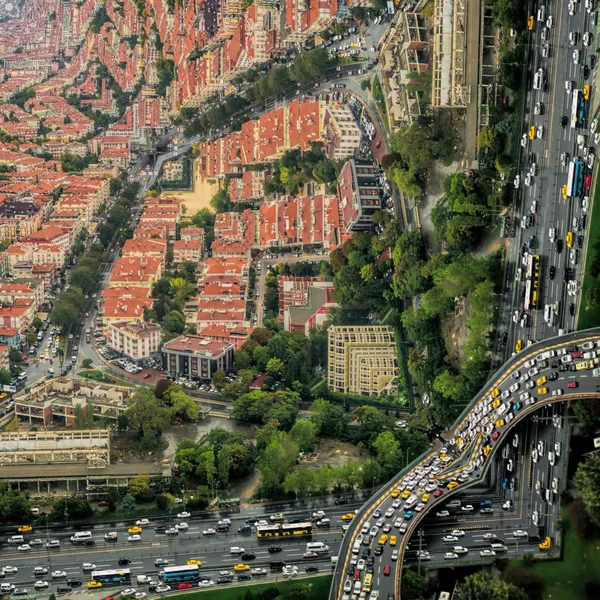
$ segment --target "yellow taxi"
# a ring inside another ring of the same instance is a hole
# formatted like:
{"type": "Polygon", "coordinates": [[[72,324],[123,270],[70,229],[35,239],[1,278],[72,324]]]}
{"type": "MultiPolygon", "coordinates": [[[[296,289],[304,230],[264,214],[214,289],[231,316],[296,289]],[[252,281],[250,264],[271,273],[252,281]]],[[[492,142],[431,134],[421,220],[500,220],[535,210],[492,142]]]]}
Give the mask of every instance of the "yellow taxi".
{"type": "Polygon", "coordinates": [[[26,525],[18,527],[17,531],[20,533],[23,533],[30,532],[33,530],[32,526],[28,525],[26,525]]]}
{"type": "Polygon", "coordinates": [[[235,565],[234,565],[233,569],[235,570],[233,571],[239,572],[248,571],[250,568],[250,566],[246,564],[240,563],[235,565]]]}
{"type": "Polygon", "coordinates": [[[546,550],[551,548],[551,539],[550,537],[546,537],[544,541],[539,544],[539,549],[542,550],[546,550]]]}
{"type": "Polygon", "coordinates": [[[541,395],[549,393],[548,392],[548,388],[544,387],[538,387],[537,392],[537,393],[541,395]]]}
{"type": "Polygon", "coordinates": [[[503,427],[505,425],[505,421],[502,419],[500,419],[495,422],[495,426],[499,428],[499,427],[503,427]]]}
{"type": "Polygon", "coordinates": [[[515,350],[516,352],[520,352],[522,350],[523,346],[523,341],[520,339],[518,339],[515,346],[515,350]]]}
{"type": "Polygon", "coordinates": [[[573,244],[573,235],[572,231],[568,231],[566,235],[566,243],[569,248],[571,248],[573,244]]]}
{"type": "Polygon", "coordinates": [[[411,493],[410,490],[407,489],[402,492],[401,498],[405,500],[406,498],[407,500],[411,493]]]}
{"type": "Polygon", "coordinates": [[[568,196],[567,193],[567,186],[566,184],[562,186],[561,191],[563,200],[566,200],[568,196]]]}
{"type": "Polygon", "coordinates": [[[191,558],[193,559],[191,559],[187,560],[187,565],[196,565],[201,566],[202,564],[202,562],[200,560],[191,558]]]}
{"type": "Polygon", "coordinates": [[[141,534],[142,532],[142,528],[138,526],[133,526],[128,529],[128,533],[131,534],[141,534]]]}
{"type": "Polygon", "coordinates": [[[485,446],[483,450],[484,456],[488,456],[492,449],[492,446],[488,444],[488,445],[485,446]]]}
{"type": "Polygon", "coordinates": [[[492,399],[493,398],[497,398],[500,394],[500,390],[497,388],[491,392],[492,399]]]}
{"type": "Polygon", "coordinates": [[[546,383],[547,382],[547,378],[546,376],[542,376],[538,378],[536,382],[537,385],[540,386],[546,383]]]}
{"type": "Polygon", "coordinates": [[[89,590],[90,589],[100,588],[102,587],[102,583],[98,581],[90,581],[86,583],[89,590]]]}
{"type": "Polygon", "coordinates": [[[390,546],[395,546],[397,542],[397,537],[395,536],[390,536],[389,541],[390,546]]]}
{"type": "Polygon", "coordinates": [[[396,488],[392,491],[391,496],[392,498],[396,498],[400,495],[401,491],[399,488],[396,488]]]}
{"type": "Polygon", "coordinates": [[[447,488],[448,490],[452,490],[459,485],[457,481],[452,481],[447,484],[447,488]]]}
{"type": "Polygon", "coordinates": [[[530,128],[529,133],[528,132],[529,139],[533,141],[536,137],[536,127],[532,125],[530,128]]]}
{"type": "Polygon", "coordinates": [[[378,542],[379,545],[385,545],[388,539],[388,535],[384,534],[382,534],[379,539],[378,542]]]}
{"type": "Polygon", "coordinates": [[[535,21],[535,19],[533,15],[532,15],[528,17],[528,22],[527,26],[529,31],[532,31],[534,27],[535,21]]]}
{"type": "Polygon", "coordinates": [[[60,341],[61,337],[60,339],[60,335],[56,335],[58,336],[55,336],[55,341],[60,341]]]}
{"type": "Polygon", "coordinates": [[[3,399],[7,397],[7,393],[3,392],[1,393],[0,394],[0,399],[3,399]]]}
{"type": "Polygon", "coordinates": [[[423,503],[427,503],[430,497],[430,494],[428,493],[424,493],[421,499],[421,500],[423,503]]]}
{"type": "Polygon", "coordinates": [[[586,84],[583,88],[583,95],[585,100],[589,100],[590,94],[590,85],[586,84]]]}
{"type": "Polygon", "coordinates": [[[497,399],[493,401],[492,406],[493,409],[497,409],[502,403],[500,399],[497,399]]]}
{"type": "Polygon", "coordinates": [[[352,513],[349,513],[342,515],[341,519],[344,521],[348,521],[352,520],[355,516],[355,513],[351,512],[352,513]]]}

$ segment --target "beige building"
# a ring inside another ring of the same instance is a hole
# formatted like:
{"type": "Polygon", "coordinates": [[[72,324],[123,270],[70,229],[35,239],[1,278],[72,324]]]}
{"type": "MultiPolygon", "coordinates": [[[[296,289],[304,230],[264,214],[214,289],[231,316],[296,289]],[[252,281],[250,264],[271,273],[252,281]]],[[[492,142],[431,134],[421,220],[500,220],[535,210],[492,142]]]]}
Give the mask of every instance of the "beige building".
{"type": "Polygon", "coordinates": [[[117,322],[108,324],[108,332],[109,334],[108,345],[114,349],[117,350],[134,359],[148,358],[151,354],[159,351],[159,347],[161,335],[161,327],[156,324],[138,321],[134,322],[117,322]]]}
{"type": "Polygon", "coordinates": [[[394,332],[391,327],[383,326],[331,326],[328,331],[328,386],[334,391],[350,394],[376,396],[395,393],[399,370],[397,360],[394,332]]]}

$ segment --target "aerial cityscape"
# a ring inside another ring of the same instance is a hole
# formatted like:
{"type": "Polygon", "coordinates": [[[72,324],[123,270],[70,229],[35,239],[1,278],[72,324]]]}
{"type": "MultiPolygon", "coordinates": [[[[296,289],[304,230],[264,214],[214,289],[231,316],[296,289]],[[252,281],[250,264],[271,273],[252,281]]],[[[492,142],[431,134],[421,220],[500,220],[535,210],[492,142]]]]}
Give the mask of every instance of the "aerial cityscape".
{"type": "Polygon", "coordinates": [[[600,600],[600,208],[595,206],[600,100],[595,71],[600,31],[596,1],[435,0],[0,0],[0,595],[7,600],[139,600],[181,595],[194,600],[600,600]]]}

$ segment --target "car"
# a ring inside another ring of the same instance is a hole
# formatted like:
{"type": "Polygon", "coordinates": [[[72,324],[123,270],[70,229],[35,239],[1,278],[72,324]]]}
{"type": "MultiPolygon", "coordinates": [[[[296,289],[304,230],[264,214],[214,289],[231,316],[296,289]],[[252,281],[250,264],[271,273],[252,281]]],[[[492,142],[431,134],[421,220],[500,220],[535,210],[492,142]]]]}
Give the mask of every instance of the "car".
{"type": "Polygon", "coordinates": [[[35,589],[38,590],[45,589],[49,587],[49,582],[42,580],[38,580],[33,584],[35,589]]]}
{"type": "Polygon", "coordinates": [[[103,584],[99,581],[96,581],[92,580],[87,582],[87,588],[90,589],[94,589],[101,588],[103,584]]]}
{"type": "Polygon", "coordinates": [[[352,513],[347,513],[341,516],[342,521],[348,521],[352,520],[355,516],[355,513],[351,512],[352,513]]]}
{"type": "MultiPolygon", "coordinates": [[[[64,578],[68,577],[66,571],[60,570],[56,570],[51,573],[51,578],[53,579],[64,578]]],[[[4,568],[5,572],[6,572],[6,567],[4,568]]]]}
{"type": "Polygon", "coordinates": [[[482,557],[495,557],[496,555],[495,551],[494,551],[490,549],[484,549],[479,552],[481,558],[482,557]]]}
{"type": "Polygon", "coordinates": [[[167,528],[164,533],[167,535],[177,535],[179,534],[179,530],[175,527],[171,527],[173,528],[167,528]]]}
{"type": "Polygon", "coordinates": [[[572,381],[567,383],[567,388],[577,388],[578,386],[578,382],[576,381],[572,381]]]}
{"type": "Polygon", "coordinates": [[[128,541],[131,542],[138,542],[142,540],[141,536],[137,534],[133,534],[135,535],[129,535],[128,537],[128,541]]]}
{"type": "Polygon", "coordinates": [[[512,533],[513,537],[518,538],[526,538],[528,535],[526,531],[522,530],[514,530],[512,533]]]}
{"type": "Polygon", "coordinates": [[[122,557],[118,559],[118,564],[121,565],[126,565],[131,563],[131,559],[124,557],[122,557]]]}
{"type": "Polygon", "coordinates": [[[246,564],[242,563],[237,563],[239,564],[234,565],[233,569],[237,572],[241,572],[250,570],[250,566],[246,564]]]}
{"type": "Polygon", "coordinates": [[[104,540],[107,541],[115,541],[118,539],[118,535],[117,532],[109,532],[104,535],[104,540]]]}
{"type": "Polygon", "coordinates": [[[33,529],[33,527],[29,525],[26,525],[18,527],[17,531],[20,533],[24,533],[31,532],[33,529]]]}
{"type": "Polygon", "coordinates": [[[441,490],[436,490],[434,493],[434,497],[437,498],[443,495],[444,491],[440,489],[441,490]]]}
{"type": "Polygon", "coordinates": [[[137,600],[142,600],[147,597],[147,593],[142,591],[136,591],[134,595],[134,598],[137,600]]]}
{"type": "Polygon", "coordinates": [[[445,543],[455,543],[459,541],[459,539],[457,536],[451,535],[446,535],[442,537],[442,541],[445,543]]]}
{"type": "Polygon", "coordinates": [[[180,531],[189,529],[189,525],[187,523],[183,522],[181,523],[177,523],[175,526],[176,529],[180,531]]]}
{"type": "Polygon", "coordinates": [[[155,592],[159,593],[163,593],[171,591],[171,586],[166,584],[161,584],[157,586],[156,585],[155,592]]]}
{"type": "Polygon", "coordinates": [[[142,528],[136,525],[136,526],[131,527],[128,529],[128,533],[133,535],[134,534],[141,534],[142,532],[142,528]]]}
{"type": "Polygon", "coordinates": [[[444,558],[445,560],[449,560],[458,559],[459,557],[459,555],[457,553],[453,552],[448,552],[444,553],[444,558]]]}
{"type": "Polygon", "coordinates": [[[205,536],[209,536],[216,535],[217,533],[216,529],[212,528],[208,528],[208,529],[203,530],[202,535],[205,536]]]}
{"type": "MultiPolygon", "coordinates": [[[[136,526],[149,526],[150,524],[149,520],[147,518],[143,518],[136,521],[136,526]]],[[[140,532],[135,532],[138,533],[140,532]]]]}
{"type": "Polygon", "coordinates": [[[458,537],[462,537],[465,536],[465,532],[463,530],[457,529],[455,529],[451,531],[451,535],[458,537]]]}
{"type": "Polygon", "coordinates": [[[474,509],[473,505],[468,504],[468,505],[461,506],[461,512],[473,512],[474,510],[474,509]]]}
{"type": "Polygon", "coordinates": [[[82,564],[82,569],[84,572],[89,571],[94,571],[92,570],[96,569],[96,565],[92,563],[87,562],[82,564]]]}
{"type": "Polygon", "coordinates": [[[31,546],[28,544],[21,544],[23,545],[19,545],[17,549],[20,552],[28,552],[31,550],[31,546]]]}
{"type": "Polygon", "coordinates": [[[310,573],[317,573],[319,572],[319,568],[315,566],[309,566],[305,567],[305,572],[310,573]]]}
{"type": "Polygon", "coordinates": [[[230,554],[235,555],[240,555],[244,553],[245,551],[245,549],[243,547],[233,546],[231,547],[230,548],[230,554]]]}
{"type": "Polygon", "coordinates": [[[154,565],[157,567],[164,567],[169,565],[169,561],[167,559],[161,558],[159,558],[154,561],[154,565]]]}
{"type": "Polygon", "coordinates": [[[409,510],[410,511],[406,511],[404,515],[404,519],[407,520],[407,521],[412,519],[414,515],[414,512],[409,510]]]}
{"type": "Polygon", "coordinates": [[[389,576],[391,572],[391,566],[388,564],[386,564],[383,572],[384,576],[389,576]]]}

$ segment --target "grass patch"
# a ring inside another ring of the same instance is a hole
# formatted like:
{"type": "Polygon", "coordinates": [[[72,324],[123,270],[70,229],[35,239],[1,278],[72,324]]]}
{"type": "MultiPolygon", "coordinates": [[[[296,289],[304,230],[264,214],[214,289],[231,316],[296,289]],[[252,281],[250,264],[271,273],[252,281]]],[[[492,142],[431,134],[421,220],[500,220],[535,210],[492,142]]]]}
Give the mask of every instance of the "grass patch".
{"type": "Polygon", "coordinates": [[[377,75],[375,75],[372,80],[371,85],[371,93],[373,98],[380,113],[382,118],[382,122],[387,132],[389,133],[389,122],[388,120],[386,106],[381,84],[377,75]]]}
{"type": "Polygon", "coordinates": [[[586,329],[597,326],[600,321],[600,306],[586,310],[586,294],[590,288],[597,287],[598,283],[598,279],[589,274],[589,270],[593,263],[595,257],[599,254],[600,234],[600,208],[597,203],[600,203],[600,177],[596,177],[596,182],[593,199],[591,204],[587,227],[588,235],[586,249],[585,271],[581,287],[580,296],[580,306],[577,325],[578,330],[586,329]]]}
{"type": "Polygon", "coordinates": [[[511,565],[533,572],[542,577],[544,582],[543,599],[548,600],[564,599],[575,600],[588,600],[584,588],[585,583],[591,581],[600,583],[600,548],[597,540],[582,540],[576,534],[571,522],[568,507],[563,507],[562,513],[566,526],[564,546],[564,555],[562,561],[551,561],[535,563],[529,566],[524,565],[522,561],[511,561],[511,565]]]}
{"type": "Polygon", "coordinates": [[[83,378],[88,379],[102,383],[106,383],[116,385],[124,386],[128,387],[132,387],[131,383],[123,379],[113,376],[107,374],[101,371],[97,370],[83,370],[78,372],[78,376],[83,378]]]}
{"type": "Polygon", "coordinates": [[[229,587],[221,589],[211,589],[183,594],[186,600],[237,600],[244,597],[247,590],[251,590],[255,594],[269,587],[275,587],[280,591],[280,600],[290,600],[290,588],[297,583],[305,583],[311,585],[311,592],[308,600],[322,600],[328,597],[333,576],[329,575],[306,578],[302,578],[298,580],[283,580],[275,584],[255,584],[243,585],[237,584],[233,587],[229,587]]]}

